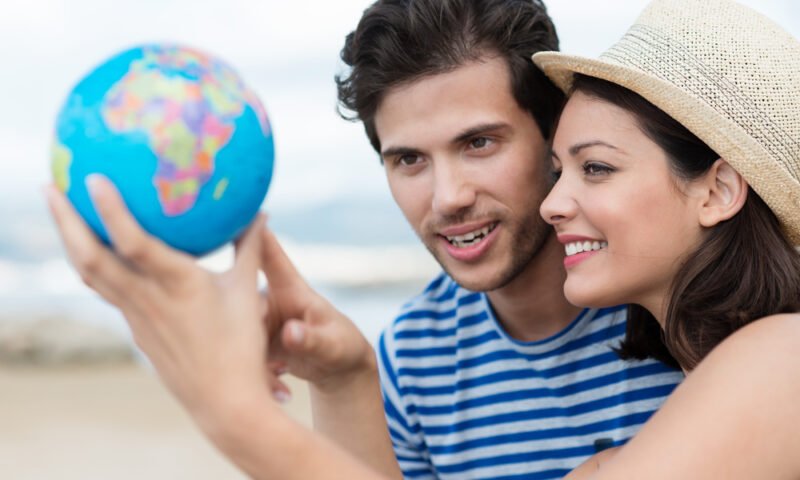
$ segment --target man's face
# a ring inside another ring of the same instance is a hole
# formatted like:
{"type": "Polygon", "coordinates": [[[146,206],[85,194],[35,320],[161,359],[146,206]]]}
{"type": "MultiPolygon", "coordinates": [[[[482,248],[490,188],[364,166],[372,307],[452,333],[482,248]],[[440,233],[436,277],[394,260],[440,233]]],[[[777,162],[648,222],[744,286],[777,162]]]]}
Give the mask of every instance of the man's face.
{"type": "Polygon", "coordinates": [[[501,58],[489,58],[479,62],[470,63],[450,72],[429,76],[389,90],[376,111],[375,123],[389,185],[395,200],[420,238],[450,276],[468,290],[489,291],[504,286],[525,270],[552,230],[538,214],[539,205],[547,193],[549,184],[545,142],[531,114],[520,107],[512,96],[508,67],[501,58]]]}

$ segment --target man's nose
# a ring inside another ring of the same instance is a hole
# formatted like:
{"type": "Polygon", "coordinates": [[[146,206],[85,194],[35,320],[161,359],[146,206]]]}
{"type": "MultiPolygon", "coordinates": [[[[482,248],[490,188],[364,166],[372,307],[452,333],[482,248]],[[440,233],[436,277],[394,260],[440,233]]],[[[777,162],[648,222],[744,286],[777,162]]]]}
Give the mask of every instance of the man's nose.
{"type": "Polygon", "coordinates": [[[454,215],[469,207],[473,206],[476,200],[476,188],[473,179],[467,170],[456,161],[440,161],[435,164],[434,171],[434,187],[432,207],[434,213],[444,216],[454,215]]]}

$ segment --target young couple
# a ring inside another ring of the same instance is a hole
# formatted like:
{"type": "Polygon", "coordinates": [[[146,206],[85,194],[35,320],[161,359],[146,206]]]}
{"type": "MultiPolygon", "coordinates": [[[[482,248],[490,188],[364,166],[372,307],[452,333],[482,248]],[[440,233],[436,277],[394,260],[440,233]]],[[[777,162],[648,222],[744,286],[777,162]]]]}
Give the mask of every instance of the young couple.
{"type": "Polygon", "coordinates": [[[115,248],[109,251],[97,241],[58,191],[48,197],[72,262],[88,284],[123,311],[137,341],[167,385],[218,447],[254,478],[362,478],[399,477],[418,478],[560,478],[597,450],[614,445],[569,474],[569,478],[800,478],[798,420],[800,321],[800,260],[793,247],[800,239],[800,44],[767,19],[728,0],[655,0],[617,44],[595,61],[541,50],[557,50],[556,35],[540,3],[527,0],[382,0],[367,10],[342,52],[352,71],[338,82],[341,103],[356,113],[384,164],[394,198],[422,240],[447,272],[413,300],[383,336],[376,357],[351,323],[301,280],[260,217],[237,245],[236,265],[223,274],[211,274],[142,232],[109,182],[95,177],[88,183],[115,248]],[[310,381],[316,434],[290,421],[272,398],[285,390],[275,371],[286,369],[310,381]],[[680,377],[660,362],[680,367],[688,377],[648,421],[680,377]],[[270,288],[265,298],[257,293],[257,270],[266,272],[270,288]],[[558,118],[561,96],[529,60],[570,96],[558,118]],[[375,364],[381,364],[383,406],[375,364]]]}

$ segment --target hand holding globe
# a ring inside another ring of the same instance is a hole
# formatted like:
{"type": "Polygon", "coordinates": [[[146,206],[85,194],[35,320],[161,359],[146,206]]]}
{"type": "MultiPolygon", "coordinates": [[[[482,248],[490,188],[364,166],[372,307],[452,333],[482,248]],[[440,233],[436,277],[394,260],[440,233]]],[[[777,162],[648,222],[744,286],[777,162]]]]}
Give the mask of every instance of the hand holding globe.
{"type": "Polygon", "coordinates": [[[92,174],[100,174],[110,179],[120,192],[132,214],[145,230],[173,247],[194,255],[206,254],[239,236],[255,217],[268,189],[273,169],[274,147],[268,118],[258,98],[223,61],[193,49],[169,45],[145,45],[117,54],[87,74],[70,93],[58,117],[52,155],[52,169],[56,184],[66,195],[90,227],[105,241],[110,241],[86,189],[85,179],[92,174]]]}
{"type": "Polygon", "coordinates": [[[191,50],[157,47],[130,50],[107,61],[77,85],[59,117],[52,164],[57,185],[46,189],[48,203],[70,261],[85,283],[121,311],[137,343],[165,385],[217,447],[248,474],[260,475],[254,468],[262,461],[285,460],[280,468],[267,467],[272,471],[295,471],[298,479],[315,477],[281,447],[300,445],[335,461],[334,470],[347,477],[371,478],[373,471],[337,451],[325,437],[313,434],[290,419],[278,403],[289,391],[280,378],[285,365],[310,378],[315,375],[343,377],[347,399],[370,392],[355,404],[362,418],[365,410],[382,439],[379,464],[394,462],[383,424],[380,394],[371,346],[351,321],[305,283],[257,212],[271,178],[273,147],[268,123],[256,99],[225,65],[191,50]],[[236,236],[246,230],[236,243],[233,265],[223,273],[205,269],[191,256],[169,246],[194,254],[206,253],[236,236]],[[232,442],[243,410],[260,435],[255,441],[232,442]],[[264,273],[270,288],[264,293],[258,287],[260,271],[264,273]],[[304,325],[302,339],[291,333],[289,325],[304,325]],[[274,456],[263,457],[264,438],[274,456]],[[107,243],[113,243],[113,252],[92,233],[89,226],[107,243]],[[312,334],[321,341],[307,343],[312,334]]]}

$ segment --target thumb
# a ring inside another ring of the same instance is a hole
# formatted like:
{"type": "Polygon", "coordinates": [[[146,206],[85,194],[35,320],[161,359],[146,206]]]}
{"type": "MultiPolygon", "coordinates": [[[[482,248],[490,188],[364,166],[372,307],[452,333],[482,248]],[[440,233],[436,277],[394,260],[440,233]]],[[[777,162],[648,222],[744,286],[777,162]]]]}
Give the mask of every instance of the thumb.
{"type": "Polygon", "coordinates": [[[324,348],[324,339],[314,327],[305,322],[295,319],[287,321],[284,325],[281,334],[281,338],[284,348],[290,352],[305,355],[317,356],[320,349],[324,348]]]}

